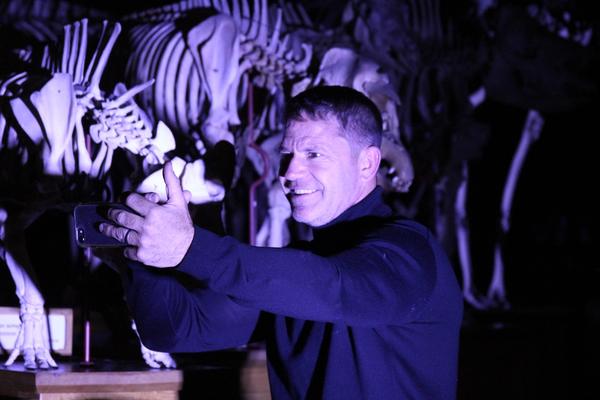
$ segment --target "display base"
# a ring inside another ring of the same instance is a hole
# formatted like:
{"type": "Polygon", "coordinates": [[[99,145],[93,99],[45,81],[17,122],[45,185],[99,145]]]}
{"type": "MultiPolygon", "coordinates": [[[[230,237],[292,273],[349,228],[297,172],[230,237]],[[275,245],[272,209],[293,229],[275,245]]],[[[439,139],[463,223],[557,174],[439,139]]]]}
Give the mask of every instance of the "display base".
{"type": "Polygon", "coordinates": [[[122,362],[96,360],[92,366],[83,366],[75,362],[60,362],[59,367],[55,369],[41,370],[26,370],[21,362],[8,367],[0,366],[0,398],[60,400],[103,399],[130,400],[177,399],[183,380],[183,374],[181,370],[173,369],[152,369],[141,365],[122,362]]]}

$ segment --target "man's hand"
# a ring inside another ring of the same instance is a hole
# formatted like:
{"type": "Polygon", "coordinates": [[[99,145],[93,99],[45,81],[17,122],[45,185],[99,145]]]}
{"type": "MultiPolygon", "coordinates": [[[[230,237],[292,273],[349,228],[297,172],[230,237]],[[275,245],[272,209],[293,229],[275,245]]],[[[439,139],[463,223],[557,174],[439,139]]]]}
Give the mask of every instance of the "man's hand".
{"type": "Polygon", "coordinates": [[[164,165],[163,174],[167,189],[167,202],[163,204],[158,204],[158,196],[152,192],[144,196],[134,193],[129,195],[126,200],[126,204],[135,211],[138,215],[119,209],[109,209],[108,217],[117,225],[102,224],[99,230],[107,236],[111,236],[129,245],[124,252],[125,257],[142,263],[149,266],[160,267],[173,267],[180,263],[190,246],[194,235],[194,229],[188,207],[190,193],[183,191],[180,180],[173,171],[171,163],[169,162],[164,165]]]}

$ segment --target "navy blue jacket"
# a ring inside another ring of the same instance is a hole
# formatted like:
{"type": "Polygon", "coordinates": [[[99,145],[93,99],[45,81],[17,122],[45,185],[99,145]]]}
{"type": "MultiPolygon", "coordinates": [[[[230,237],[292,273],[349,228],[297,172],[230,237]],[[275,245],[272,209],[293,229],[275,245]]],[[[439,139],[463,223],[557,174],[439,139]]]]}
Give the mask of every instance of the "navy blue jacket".
{"type": "Polygon", "coordinates": [[[462,315],[462,298],[454,273],[445,255],[429,231],[415,222],[392,218],[390,209],[382,202],[382,188],[377,188],[363,200],[323,227],[314,230],[314,239],[299,248],[276,249],[252,247],[230,237],[221,237],[197,227],[192,245],[177,271],[195,278],[195,285],[185,285],[173,274],[133,265],[127,297],[144,344],[151,349],[172,352],[195,352],[237,347],[253,339],[253,333],[262,332],[266,343],[271,392],[274,399],[454,399],[456,392],[459,332],[462,315]]]}

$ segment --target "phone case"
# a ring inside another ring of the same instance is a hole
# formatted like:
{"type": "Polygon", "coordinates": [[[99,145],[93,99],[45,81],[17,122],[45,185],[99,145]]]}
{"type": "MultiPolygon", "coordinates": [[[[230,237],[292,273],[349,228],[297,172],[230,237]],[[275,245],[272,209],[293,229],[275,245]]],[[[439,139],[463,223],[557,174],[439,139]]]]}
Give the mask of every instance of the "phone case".
{"type": "Polygon", "coordinates": [[[74,218],[75,236],[77,245],[81,247],[112,247],[125,246],[125,244],[113,238],[106,236],[99,231],[99,225],[104,222],[112,223],[107,216],[109,208],[119,208],[129,210],[126,206],[116,203],[95,203],[93,204],[81,204],[76,206],[73,212],[74,218]]]}

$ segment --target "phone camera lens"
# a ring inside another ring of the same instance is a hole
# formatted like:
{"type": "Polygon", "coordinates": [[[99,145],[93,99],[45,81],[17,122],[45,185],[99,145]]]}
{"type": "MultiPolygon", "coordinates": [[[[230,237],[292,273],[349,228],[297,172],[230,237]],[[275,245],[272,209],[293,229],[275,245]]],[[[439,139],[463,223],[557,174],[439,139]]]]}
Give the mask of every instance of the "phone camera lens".
{"type": "Polygon", "coordinates": [[[84,243],[85,241],[85,232],[83,228],[78,228],[77,231],[77,236],[78,240],[80,243],[84,243]]]}

